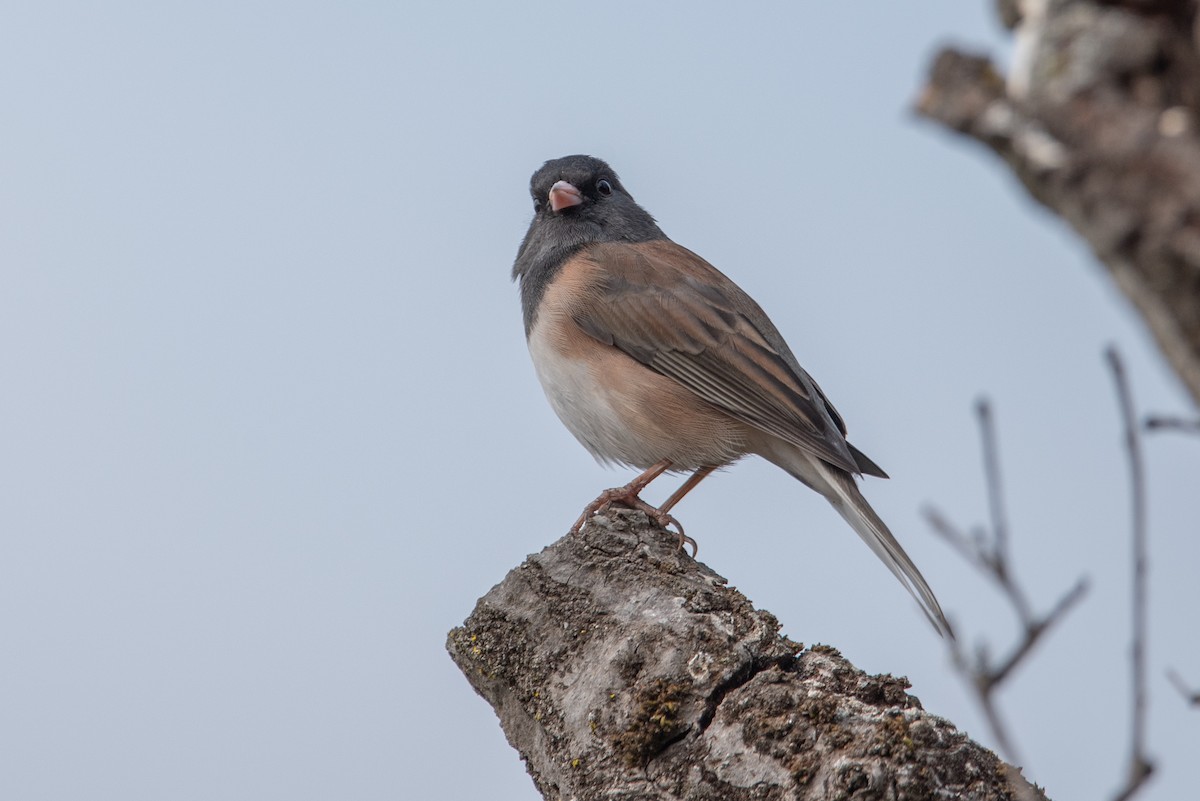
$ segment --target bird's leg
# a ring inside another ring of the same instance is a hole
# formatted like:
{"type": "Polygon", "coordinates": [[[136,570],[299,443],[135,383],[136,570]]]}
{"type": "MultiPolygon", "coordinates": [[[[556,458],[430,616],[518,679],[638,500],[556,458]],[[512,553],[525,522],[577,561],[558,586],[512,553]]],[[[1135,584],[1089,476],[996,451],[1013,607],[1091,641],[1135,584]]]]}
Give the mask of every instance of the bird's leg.
{"type": "Polygon", "coordinates": [[[643,512],[665,529],[672,525],[676,528],[680,541],[681,549],[685,542],[691,543],[695,549],[695,542],[684,535],[682,526],[676,519],[664,510],[652,506],[638,497],[641,491],[656,478],[671,467],[672,461],[665,459],[656,463],[623,487],[608,489],[586,507],[580,517],[572,527],[569,533],[578,533],[588,519],[598,511],[612,503],[617,502],[643,512]]]}
{"type": "Polygon", "coordinates": [[[703,466],[694,472],[687,480],[684,484],[679,487],[659,508],[663,512],[668,512],[687,494],[702,480],[716,470],[716,466],[703,466]]]}
{"type": "MultiPolygon", "coordinates": [[[[717,466],[703,466],[697,470],[658,508],[659,512],[666,514],[687,494],[706,477],[715,470],[717,466]]],[[[676,526],[678,530],[678,547],[682,550],[686,544],[691,546],[693,559],[698,554],[698,545],[695,540],[685,535],[681,527],[676,520],[676,526]]]]}

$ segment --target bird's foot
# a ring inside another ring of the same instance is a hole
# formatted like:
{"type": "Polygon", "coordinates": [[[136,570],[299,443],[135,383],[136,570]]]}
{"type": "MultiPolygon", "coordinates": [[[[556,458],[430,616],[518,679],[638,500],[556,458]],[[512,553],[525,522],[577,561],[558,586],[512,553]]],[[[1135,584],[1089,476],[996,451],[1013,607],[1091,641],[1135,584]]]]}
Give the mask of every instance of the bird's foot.
{"type": "Polygon", "coordinates": [[[691,545],[693,559],[698,552],[698,546],[695,540],[686,535],[681,524],[674,516],[651,505],[640,498],[637,493],[644,487],[636,481],[626,486],[607,490],[588,505],[569,532],[576,535],[593,515],[612,504],[617,503],[642,512],[668,532],[673,526],[676,535],[679,549],[683,550],[685,545],[691,545]]]}

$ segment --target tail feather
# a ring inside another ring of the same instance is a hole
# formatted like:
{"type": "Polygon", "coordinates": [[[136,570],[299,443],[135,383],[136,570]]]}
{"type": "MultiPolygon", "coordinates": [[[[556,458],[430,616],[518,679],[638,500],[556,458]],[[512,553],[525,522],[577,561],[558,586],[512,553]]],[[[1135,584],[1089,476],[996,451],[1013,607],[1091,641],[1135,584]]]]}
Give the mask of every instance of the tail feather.
{"type": "Polygon", "coordinates": [[[752,444],[752,449],[825,497],[916,600],[935,629],[944,637],[954,639],[952,628],[946,619],[934,594],[915,565],[885,524],[870,506],[857,487],[854,476],[795,446],[773,437],[764,436],[752,444]]]}
{"type": "Polygon", "coordinates": [[[954,634],[935,596],[918,569],[882,520],[870,506],[859,490],[852,475],[812,458],[812,461],[833,492],[825,497],[918,602],[929,621],[942,636],[954,639],[954,634]]]}

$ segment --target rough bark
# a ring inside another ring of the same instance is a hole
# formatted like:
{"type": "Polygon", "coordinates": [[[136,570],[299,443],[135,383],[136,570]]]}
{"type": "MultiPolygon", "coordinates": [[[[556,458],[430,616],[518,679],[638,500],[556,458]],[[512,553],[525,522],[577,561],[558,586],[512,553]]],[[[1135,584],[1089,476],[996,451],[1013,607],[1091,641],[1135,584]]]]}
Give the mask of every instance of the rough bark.
{"type": "Polygon", "coordinates": [[[535,784],[545,799],[894,799],[978,799],[1043,798],[1008,767],[945,720],[925,712],[903,678],[865,675],[827,645],[807,649],[781,636],[777,619],[753,605],[718,575],[678,550],[674,536],[650,524],[641,512],[614,510],[594,518],[580,535],[570,535],[528,559],[481,599],[464,625],[450,632],[447,649],[476,691],[493,706],[510,743],[519,751],[535,784]]]}
{"type": "Polygon", "coordinates": [[[1088,243],[1145,322],[1168,361],[1196,402],[1200,405],[1200,124],[1200,58],[1196,48],[1196,0],[999,0],[1001,17],[1016,35],[1013,67],[1006,78],[987,58],[946,48],[937,56],[917,106],[920,113],[988,146],[1004,159],[1033,197],[1069,222],[1088,243]]]}

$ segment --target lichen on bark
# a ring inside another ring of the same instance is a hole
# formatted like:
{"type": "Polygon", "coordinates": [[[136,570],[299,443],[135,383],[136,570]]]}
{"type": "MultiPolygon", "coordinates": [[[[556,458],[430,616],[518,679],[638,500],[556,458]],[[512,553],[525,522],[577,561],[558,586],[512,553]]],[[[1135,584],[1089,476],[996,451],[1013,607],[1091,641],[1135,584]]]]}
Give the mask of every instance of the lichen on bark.
{"type": "Polygon", "coordinates": [[[777,618],[759,609],[717,574],[677,549],[676,538],[651,524],[640,512],[614,510],[594,518],[579,535],[568,536],[525,561],[481,599],[463,625],[450,632],[447,649],[474,688],[493,706],[510,743],[519,751],[538,790],[548,799],[914,799],[934,798],[1005,799],[1015,796],[1003,762],[942,719],[923,710],[903,678],[865,675],[829,646],[805,648],[781,635],[777,618]]]}

